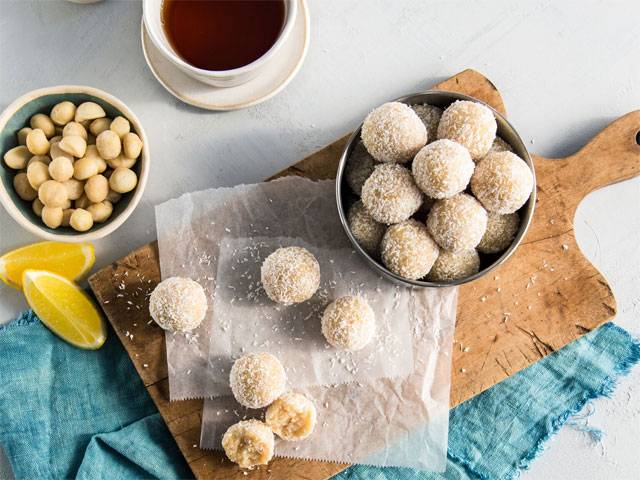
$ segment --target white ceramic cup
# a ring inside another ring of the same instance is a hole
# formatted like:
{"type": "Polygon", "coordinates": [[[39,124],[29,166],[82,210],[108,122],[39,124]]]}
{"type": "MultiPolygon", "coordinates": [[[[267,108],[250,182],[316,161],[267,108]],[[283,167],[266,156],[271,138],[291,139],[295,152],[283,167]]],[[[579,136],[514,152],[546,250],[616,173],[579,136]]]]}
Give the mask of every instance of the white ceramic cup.
{"type": "Polygon", "coordinates": [[[210,85],[218,87],[231,87],[246,83],[260,74],[274,58],[292,30],[298,10],[297,0],[283,0],[285,7],[285,17],[283,27],[278,38],[269,50],[263,55],[254,61],[244,66],[230,70],[214,71],[201,69],[191,65],[184,60],[176,53],[168,39],[162,23],[162,8],[163,0],[143,0],[143,20],[150,38],[157,49],[170,61],[190,77],[210,85]]]}

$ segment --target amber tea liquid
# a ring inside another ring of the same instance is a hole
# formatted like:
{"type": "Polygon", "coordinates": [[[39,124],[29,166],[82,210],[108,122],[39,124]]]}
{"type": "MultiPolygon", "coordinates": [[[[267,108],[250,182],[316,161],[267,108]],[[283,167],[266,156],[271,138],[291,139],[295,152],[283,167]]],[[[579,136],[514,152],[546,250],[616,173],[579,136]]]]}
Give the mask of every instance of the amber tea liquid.
{"type": "Polygon", "coordinates": [[[191,65],[200,69],[216,71],[235,69],[251,63],[261,57],[274,45],[282,30],[285,17],[285,6],[283,0],[164,0],[162,7],[162,19],[164,28],[171,45],[181,58],[191,65]]]}

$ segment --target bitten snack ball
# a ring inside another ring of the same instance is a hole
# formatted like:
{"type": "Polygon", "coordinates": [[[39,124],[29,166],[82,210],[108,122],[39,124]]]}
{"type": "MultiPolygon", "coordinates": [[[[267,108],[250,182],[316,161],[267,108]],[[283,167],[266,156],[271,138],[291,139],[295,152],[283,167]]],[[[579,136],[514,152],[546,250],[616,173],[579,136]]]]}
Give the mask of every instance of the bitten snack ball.
{"type": "Polygon", "coordinates": [[[416,184],[427,196],[437,199],[450,197],[464,190],[467,186],[473,173],[475,165],[467,149],[457,143],[446,139],[442,139],[429,144],[419,151],[412,164],[412,171],[416,184]]]}
{"type": "Polygon", "coordinates": [[[379,246],[386,229],[386,226],[376,221],[368,213],[360,200],[351,206],[348,213],[348,222],[351,232],[361,247],[368,253],[375,256],[379,255],[379,246]]]}
{"type": "Polygon", "coordinates": [[[344,296],[336,300],[327,306],[321,320],[322,333],[329,344],[337,348],[352,351],[360,350],[370,343],[375,334],[376,329],[375,314],[369,305],[363,298],[356,296],[344,296]]]}
{"type": "Polygon", "coordinates": [[[502,214],[489,213],[486,231],[477,247],[478,251],[488,254],[497,253],[505,250],[511,245],[520,225],[520,219],[517,213],[513,213],[501,215],[502,214]]]}
{"type": "Polygon", "coordinates": [[[437,130],[443,111],[441,108],[426,104],[420,104],[411,106],[425,126],[427,130],[428,143],[435,141],[437,138],[437,130]]]}
{"type": "Polygon", "coordinates": [[[473,159],[477,161],[484,157],[492,145],[496,135],[497,125],[493,112],[488,107],[476,102],[463,100],[452,103],[443,113],[438,128],[438,139],[449,139],[458,143],[468,149],[473,159]]]}
{"type": "Polygon", "coordinates": [[[383,264],[392,272],[405,278],[416,280],[422,278],[428,273],[439,254],[439,247],[429,234],[425,225],[412,219],[406,221],[388,228],[383,238],[381,246],[383,264]]]}
{"type": "Polygon", "coordinates": [[[487,222],[487,212],[476,199],[466,193],[461,193],[450,198],[439,200],[432,208],[428,215],[426,224],[429,232],[438,245],[445,250],[456,251],[474,249],[480,241],[486,230],[487,222]]]}
{"type": "Polygon", "coordinates": [[[360,196],[361,194],[362,188],[366,180],[371,174],[378,164],[366,150],[361,140],[356,146],[350,156],[345,167],[345,180],[354,193],[360,196]]]}
{"type": "Polygon", "coordinates": [[[301,440],[309,436],[313,431],[315,427],[317,419],[317,414],[315,406],[311,400],[304,395],[299,393],[289,392],[276,399],[266,410],[265,419],[266,424],[272,429],[274,433],[284,440],[293,441],[301,440]]]}
{"type": "Polygon", "coordinates": [[[426,278],[431,281],[447,282],[467,277],[478,272],[480,267],[480,259],[476,249],[466,250],[458,252],[445,251],[441,250],[440,254],[426,278]]]}
{"type": "Polygon", "coordinates": [[[207,300],[204,290],[200,284],[188,278],[178,277],[170,277],[159,283],[150,295],[149,304],[150,315],[161,328],[170,331],[188,332],[198,327],[204,318],[207,310],[207,300]]]}
{"type": "Polygon", "coordinates": [[[364,121],[361,132],[361,138],[368,152],[379,162],[405,163],[411,160],[415,155],[427,142],[427,129],[415,112],[408,105],[398,102],[390,102],[382,105],[368,114],[364,121]]]}
{"type": "Polygon", "coordinates": [[[533,187],[533,175],[528,165],[519,157],[513,153],[507,151],[490,154],[478,164],[471,180],[471,190],[476,197],[488,211],[501,214],[512,213],[519,209],[530,197],[533,187]]]}
{"type": "Polygon", "coordinates": [[[236,360],[231,368],[230,377],[230,386],[235,399],[243,406],[254,409],[266,407],[270,404],[284,392],[286,384],[286,376],[283,366],[275,356],[265,352],[247,354],[236,360]]]}
{"type": "Polygon", "coordinates": [[[315,257],[309,251],[304,248],[292,246],[277,249],[266,258],[261,267],[261,282],[268,297],[275,302],[285,305],[289,305],[306,301],[314,295],[320,285],[320,267],[315,257]]]}
{"type": "Polygon", "coordinates": [[[362,202],[369,214],[377,221],[387,225],[401,222],[407,219],[418,210],[423,200],[422,193],[415,183],[409,170],[398,164],[383,164],[376,167],[374,171],[366,181],[362,189],[362,202]]]}
{"type": "Polygon", "coordinates": [[[272,430],[265,424],[258,420],[252,419],[238,422],[227,429],[222,438],[222,445],[226,455],[233,462],[239,465],[240,467],[249,469],[258,465],[265,465],[272,459],[274,451],[274,436],[272,430]]]}

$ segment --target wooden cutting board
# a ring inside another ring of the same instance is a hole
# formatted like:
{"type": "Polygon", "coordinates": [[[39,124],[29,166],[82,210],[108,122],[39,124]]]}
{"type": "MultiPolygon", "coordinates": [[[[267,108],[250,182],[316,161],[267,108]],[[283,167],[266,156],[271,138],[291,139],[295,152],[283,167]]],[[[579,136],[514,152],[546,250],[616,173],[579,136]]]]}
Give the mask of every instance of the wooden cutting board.
{"type": "MultiPolygon", "coordinates": [[[[640,174],[640,111],[635,111],[613,122],[578,152],[570,157],[555,159],[533,156],[536,168],[538,196],[535,216],[524,241],[511,258],[488,276],[460,288],[454,348],[451,399],[452,407],[476,395],[613,318],[616,312],[615,300],[607,281],[585,258],[576,244],[573,227],[573,219],[578,204],[590,191],[640,174]]],[[[93,275],[88,281],[106,315],[130,356],[142,380],[197,478],[234,479],[324,479],[345,468],[344,464],[276,458],[268,466],[245,474],[224,458],[224,454],[198,449],[203,400],[169,402],[167,370],[163,331],[149,320],[147,296],[160,279],[157,244],[145,245],[93,275]]],[[[490,81],[476,71],[467,70],[431,88],[459,92],[481,99],[505,115],[505,109],[500,94],[490,81]]],[[[346,136],[277,175],[300,175],[314,179],[334,179],[339,157],[346,140],[346,136]]]]}

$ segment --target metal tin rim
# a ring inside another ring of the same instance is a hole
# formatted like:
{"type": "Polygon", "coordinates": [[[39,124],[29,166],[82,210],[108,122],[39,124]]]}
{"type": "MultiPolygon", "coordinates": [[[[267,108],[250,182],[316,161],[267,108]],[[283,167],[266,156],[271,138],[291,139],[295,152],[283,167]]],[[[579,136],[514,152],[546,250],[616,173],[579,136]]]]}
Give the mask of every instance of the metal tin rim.
{"type": "Polygon", "coordinates": [[[521,243],[530,225],[534,212],[536,200],[536,177],[534,164],[528,151],[518,132],[504,116],[483,101],[460,93],[436,90],[429,90],[400,97],[394,100],[411,105],[422,103],[431,103],[427,98],[445,98],[449,104],[456,100],[468,100],[480,103],[491,109],[498,123],[498,130],[502,129],[506,130],[511,138],[509,142],[516,152],[530,167],[533,177],[533,186],[530,198],[519,210],[521,217],[520,227],[511,245],[494,261],[476,274],[449,282],[437,282],[407,279],[396,274],[387,269],[383,264],[372,257],[361,247],[353,235],[348,224],[345,208],[342,197],[343,177],[345,167],[351,152],[359,140],[362,122],[349,138],[340,157],[336,178],[336,200],[339,218],[344,230],[356,251],[377,271],[387,278],[396,283],[411,287],[448,287],[462,285],[481,278],[505,262],[513,253],[521,243]]]}

